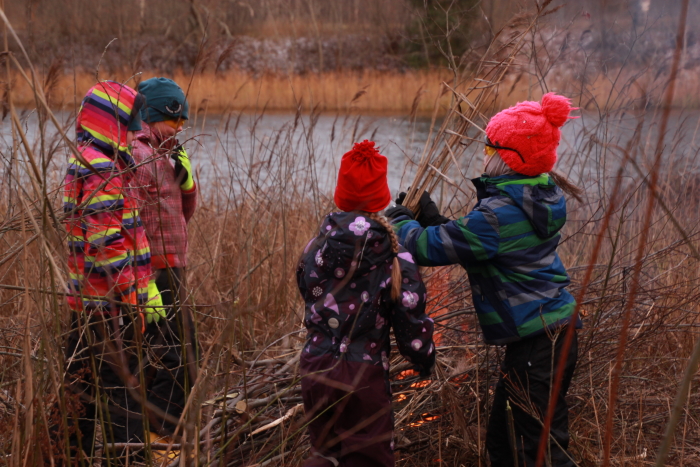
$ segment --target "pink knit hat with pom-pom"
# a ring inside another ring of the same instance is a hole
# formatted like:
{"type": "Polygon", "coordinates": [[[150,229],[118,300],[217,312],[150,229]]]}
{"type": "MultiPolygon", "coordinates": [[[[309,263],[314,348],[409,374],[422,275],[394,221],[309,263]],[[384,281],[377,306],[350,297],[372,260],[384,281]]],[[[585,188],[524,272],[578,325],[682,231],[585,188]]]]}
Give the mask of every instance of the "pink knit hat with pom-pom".
{"type": "Polygon", "coordinates": [[[578,118],[569,116],[571,110],[577,110],[571,106],[569,98],[551,93],[546,93],[542,98],[540,103],[532,101],[521,102],[500,112],[491,118],[485,130],[488,140],[487,144],[496,148],[503,161],[513,170],[524,175],[534,176],[551,171],[557,159],[556,150],[561,137],[560,129],[569,118],[578,118]]]}

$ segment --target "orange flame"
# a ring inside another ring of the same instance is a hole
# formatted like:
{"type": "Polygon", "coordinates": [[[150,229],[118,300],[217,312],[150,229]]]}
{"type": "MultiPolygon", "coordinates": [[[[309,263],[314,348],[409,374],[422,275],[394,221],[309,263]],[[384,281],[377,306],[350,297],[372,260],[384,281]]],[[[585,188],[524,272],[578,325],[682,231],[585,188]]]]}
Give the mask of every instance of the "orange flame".
{"type": "Polygon", "coordinates": [[[430,382],[430,380],[422,380],[424,381],[419,381],[411,384],[410,387],[413,388],[422,388],[427,386],[430,382]]]}
{"type": "Polygon", "coordinates": [[[425,413],[421,414],[421,418],[422,419],[415,422],[410,423],[406,426],[413,428],[419,427],[427,423],[428,422],[434,421],[439,419],[441,417],[438,415],[431,415],[429,413],[425,413]]]}
{"type": "Polygon", "coordinates": [[[413,370],[406,370],[401,372],[395,377],[400,380],[415,376],[419,374],[417,371],[413,370]]]}

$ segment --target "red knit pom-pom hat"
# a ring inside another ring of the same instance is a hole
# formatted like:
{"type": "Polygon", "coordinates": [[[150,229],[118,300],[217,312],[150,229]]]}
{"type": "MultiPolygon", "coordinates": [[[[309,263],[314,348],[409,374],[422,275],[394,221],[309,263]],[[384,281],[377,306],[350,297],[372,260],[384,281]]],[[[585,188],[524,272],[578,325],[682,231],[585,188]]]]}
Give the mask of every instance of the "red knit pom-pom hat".
{"type": "Polygon", "coordinates": [[[385,208],[391,201],[391,196],[387,180],[387,172],[388,162],[386,157],[380,154],[373,141],[364,140],[360,143],[355,143],[352,149],[343,155],[341,162],[334,198],[335,202],[339,209],[347,212],[357,210],[369,212],[378,212],[385,208]]]}
{"type": "Polygon", "coordinates": [[[569,98],[551,93],[547,93],[542,97],[541,102],[528,101],[522,102],[500,112],[491,118],[485,130],[487,136],[491,143],[496,146],[499,154],[505,163],[513,170],[524,175],[534,176],[551,171],[557,159],[556,149],[559,144],[561,136],[560,128],[571,118],[570,111],[577,109],[571,107],[569,98]]]}

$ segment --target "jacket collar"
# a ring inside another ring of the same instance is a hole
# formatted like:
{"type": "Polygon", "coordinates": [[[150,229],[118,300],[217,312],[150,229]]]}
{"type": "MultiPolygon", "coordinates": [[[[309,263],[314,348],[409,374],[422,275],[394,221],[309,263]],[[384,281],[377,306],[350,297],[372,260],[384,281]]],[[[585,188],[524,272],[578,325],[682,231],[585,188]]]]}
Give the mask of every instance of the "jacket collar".
{"type": "Polygon", "coordinates": [[[142,120],[142,129],[135,134],[135,139],[136,139],[148,145],[157,150],[158,153],[162,154],[168,152],[168,148],[164,146],[161,137],[157,133],[153,131],[149,124],[142,120]]]}
{"type": "Polygon", "coordinates": [[[535,177],[520,174],[504,175],[493,177],[488,177],[485,173],[482,176],[471,180],[477,191],[477,199],[479,200],[498,195],[503,194],[502,186],[511,185],[546,185],[552,183],[549,177],[546,173],[535,177]]]}

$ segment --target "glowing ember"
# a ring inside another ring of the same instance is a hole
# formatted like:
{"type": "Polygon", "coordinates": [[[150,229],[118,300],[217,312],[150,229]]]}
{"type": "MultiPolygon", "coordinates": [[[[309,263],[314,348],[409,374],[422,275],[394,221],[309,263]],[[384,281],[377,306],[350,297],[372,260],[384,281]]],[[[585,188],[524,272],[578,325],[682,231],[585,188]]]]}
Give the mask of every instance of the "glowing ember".
{"type": "Polygon", "coordinates": [[[430,385],[430,380],[422,380],[424,381],[419,381],[414,383],[409,386],[412,388],[421,388],[426,387],[429,383],[430,385]]]}
{"type": "Polygon", "coordinates": [[[397,402],[402,402],[407,399],[407,396],[404,394],[398,394],[397,398],[397,402]]]}
{"type": "Polygon", "coordinates": [[[427,423],[427,422],[431,422],[439,419],[440,415],[431,415],[428,413],[425,413],[421,414],[421,420],[407,424],[408,427],[413,428],[419,427],[427,423]]]}
{"type": "Polygon", "coordinates": [[[399,380],[405,379],[411,377],[418,376],[419,374],[417,371],[413,370],[406,370],[401,372],[395,377],[399,380]]]}

